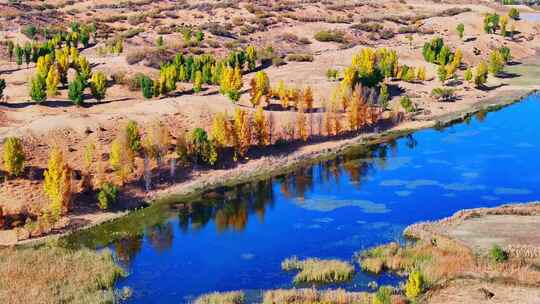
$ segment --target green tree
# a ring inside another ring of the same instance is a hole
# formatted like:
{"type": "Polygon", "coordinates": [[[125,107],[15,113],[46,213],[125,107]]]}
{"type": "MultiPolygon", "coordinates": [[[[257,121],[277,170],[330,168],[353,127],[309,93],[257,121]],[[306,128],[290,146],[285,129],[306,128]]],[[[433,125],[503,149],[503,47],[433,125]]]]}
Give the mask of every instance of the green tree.
{"type": "Polygon", "coordinates": [[[500,16],[496,13],[492,14],[487,14],[484,18],[484,31],[489,34],[493,34],[499,28],[500,16]]]}
{"type": "Polygon", "coordinates": [[[383,83],[381,86],[379,95],[378,99],[378,103],[383,109],[387,109],[390,96],[389,94],[387,85],[383,83]]]}
{"type": "Polygon", "coordinates": [[[459,35],[460,39],[463,39],[464,35],[464,32],[465,28],[463,23],[462,23],[458,24],[458,25],[456,29],[459,35]]]}
{"type": "Polygon", "coordinates": [[[38,103],[45,101],[47,96],[46,91],[46,86],[45,79],[42,75],[38,74],[31,80],[30,95],[32,99],[32,100],[38,103]]]}
{"type": "Polygon", "coordinates": [[[109,182],[107,182],[102,185],[100,192],[98,194],[98,205],[100,209],[105,210],[103,209],[108,209],[116,203],[118,195],[119,190],[116,186],[109,182]]]}
{"type": "Polygon", "coordinates": [[[12,40],[9,40],[7,43],[8,52],[9,60],[11,61],[13,57],[14,53],[14,50],[15,46],[12,40]]]}
{"type": "Polygon", "coordinates": [[[471,68],[470,67],[468,68],[467,69],[464,74],[464,78],[467,82],[471,82],[471,81],[473,77],[473,73],[471,68]]]}
{"type": "Polygon", "coordinates": [[[32,44],[31,46],[30,42],[26,42],[23,50],[25,62],[27,67],[32,61],[32,44]]]}
{"type": "Polygon", "coordinates": [[[4,96],[4,91],[6,87],[7,84],[6,83],[5,79],[1,79],[0,77],[0,101],[4,96]]]}
{"type": "Polygon", "coordinates": [[[78,106],[81,106],[84,102],[84,98],[83,94],[85,87],[85,82],[84,78],[79,75],[77,75],[77,77],[69,84],[68,89],[68,96],[72,103],[78,106]]]}
{"type": "Polygon", "coordinates": [[[90,83],[90,86],[92,94],[96,100],[100,101],[105,98],[107,87],[107,83],[106,76],[101,72],[97,72],[92,75],[90,83]]]}
{"type": "Polygon", "coordinates": [[[153,97],[154,95],[154,83],[152,79],[145,75],[146,76],[141,77],[141,84],[140,84],[143,96],[145,99],[149,99],[153,97]]]}
{"type": "Polygon", "coordinates": [[[17,47],[16,45],[15,50],[16,62],[19,67],[21,66],[23,62],[24,51],[17,43],[17,47]]]}
{"type": "Polygon", "coordinates": [[[7,137],[4,141],[3,151],[3,155],[4,169],[9,175],[14,176],[19,176],[23,173],[24,169],[25,154],[23,150],[23,145],[21,139],[14,137],[7,137]]]}
{"type": "Polygon", "coordinates": [[[199,43],[203,41],[204,39],[204,32],[203,32],[199,30],[195,34],[195,40],[199,43]]]}

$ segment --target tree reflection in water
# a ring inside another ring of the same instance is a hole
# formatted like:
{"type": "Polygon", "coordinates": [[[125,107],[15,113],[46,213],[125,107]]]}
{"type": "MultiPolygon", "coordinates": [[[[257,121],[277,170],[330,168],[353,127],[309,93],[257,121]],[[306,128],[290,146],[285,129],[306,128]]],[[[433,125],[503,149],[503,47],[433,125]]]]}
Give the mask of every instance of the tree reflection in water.
{"type": "MultiPolygon", "coordinates": [[[[348,174],[353,185],[359,188],[365,178],[374,169],[384,169],[387,165],[387,158],[389,153],[393,155],[397,155],[397,145],[395,140],[387,143],[353,148],[343,155],[334,159],[321,161],[318,165],[305,168],[297,168],[293,172],[270,179],[229,187],[224,187],[206,192],[198,199],[192,202],[172,203],[155,214],[156,221],[149,223],[143,231],[130,233],[127,237],[114,241],[113,246],[120,261],[130,263],[141,249],[144,234],[149,243],[156,251],[161,252],[172,248],[175,233],[172,221],[168,220],[175,215],[178,221],[178,230],[184,234],[205,228],[209,223],[214,223],[218,234],[229,230],[236,231],[243,231],[248,224],[250,216],[255,214],[259,220],[263,223],[267,208],[272,208],[274,204],[273,184],[279,182],[279,188],[283,196],[298,199],[300,204],[307,193],[313,190],[317,169],[319,182],[325,183],[333,180],[333,184],[338,183],[342,174],[348,174]]],[[[406,136],[406,147],[415,148],[418,142],[411,136],[406,136]]]]}

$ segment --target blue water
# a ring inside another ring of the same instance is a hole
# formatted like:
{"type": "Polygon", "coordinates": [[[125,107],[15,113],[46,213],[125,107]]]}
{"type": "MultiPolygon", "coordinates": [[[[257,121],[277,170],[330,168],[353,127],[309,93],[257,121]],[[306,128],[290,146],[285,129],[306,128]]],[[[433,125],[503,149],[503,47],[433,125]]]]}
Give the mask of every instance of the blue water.
{"type": "MultiPolygon", "coordinates": [[[[540,164],[537,160],[540,144],[540,94],[504,109],[475,117],[466,122],[440,130],[424,130],[383,145],[355,149],[344,156],[268,180],[207,193],[190,211],[182,204],[171,207],[158,216],[159,220],[127,238],[109,245],[130,274],[118,282],[118,287],[129,286],[135,291],[129,303],[183,303],[203,293],[214,291],[245,290],[252,291],[282,287],[291,287],[294,274],[281,271],[280,264],[283,259],[295,255],[302,257],[337,258],[354,262],[354,253],[364,248],[400,239],[403,228],[414,222],[437,219],[448,216],[461,209],[535,200],[540,197],[540,164]]],[[[369,281],[376,281],[380,284],[395,284],[400,278],[389,274],[375,276],[359,272],[353,281],[339,286],[351,290],[367,290],[369,281]]]]}

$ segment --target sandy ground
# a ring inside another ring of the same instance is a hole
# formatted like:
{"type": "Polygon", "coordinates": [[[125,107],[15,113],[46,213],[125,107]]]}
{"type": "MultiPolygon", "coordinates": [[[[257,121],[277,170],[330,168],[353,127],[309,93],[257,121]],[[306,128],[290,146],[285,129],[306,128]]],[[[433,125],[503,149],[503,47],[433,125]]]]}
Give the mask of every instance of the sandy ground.
{"type": "MultiPolygon", "coordinates": [[[[425,240],[430,240],[436,238],[448,238],[467,248],[471,249],[479,256],[486,256],[493,245],[497,245],[504,249],[514,261],[520,261],[520,267],[537,269],[540,261],[540,239],[538,235],[540,228],[540,202],[534,202],[525,204],[513,204],[492,208],[479,208],[460,211],[450,217],[438,221],[414,224],[406,228],[404,234],[425,240]]],[[[521,285],[516,283],[520,278],[519,271],[511,268],[506,268],[508,279],[495,279],[497,275],[491,278],[487,274],[471,273],[464,273],[459,277],[440,283],[423,297],[424,303],[540,303],[540,281],[528,283],[531,285],[521,285]]]]}
{"type": "Polygon", "coordinates": [[[496,304],[536,304],[540,303],[540,288],[517,286],[493,283],[481,282],[474,280],[457,280],[452,282],[445,288],[435,293],[426,303],[432,304],[485,303],[496,304]],[[486,295],[485,290],[493,294],[491,297],[486,295]]]}

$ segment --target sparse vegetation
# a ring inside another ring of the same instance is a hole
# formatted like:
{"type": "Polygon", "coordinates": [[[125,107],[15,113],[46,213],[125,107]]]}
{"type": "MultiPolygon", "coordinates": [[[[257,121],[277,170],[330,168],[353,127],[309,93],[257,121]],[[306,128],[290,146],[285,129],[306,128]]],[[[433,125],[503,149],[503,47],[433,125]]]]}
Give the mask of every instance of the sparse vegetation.
{"type": "Polygon", "coordinates": [[[324,42],[329,42],[346,43],[344,32],[337,30],[324,30],[316,33],[314,37],[317,41],[324,42]]]}

